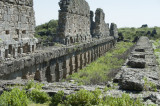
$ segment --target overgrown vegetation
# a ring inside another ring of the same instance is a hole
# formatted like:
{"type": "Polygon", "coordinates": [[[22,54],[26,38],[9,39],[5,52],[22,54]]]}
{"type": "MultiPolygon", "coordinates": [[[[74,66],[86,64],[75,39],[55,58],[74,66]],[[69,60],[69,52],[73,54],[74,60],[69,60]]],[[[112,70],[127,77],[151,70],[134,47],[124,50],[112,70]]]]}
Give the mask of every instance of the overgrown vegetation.
{"type": "Polygon", "coordinates": [[[131,27],[133,28],[129,28],[125,27],[127,28],[120,28],[118,29],[119,33],[119,35],[122,35],[126,41],[127,40],[133,41],[135,37],[146,36],[150,38],[151,39],[155,39],[160,38],[160,27],[149,28],[145,27],[147,28],[137,28],[131,27]]]}
{"type": "Polygon", "coordinates": [[[21,89],[17,87],[13,88],[10,92],[5,91],[0,97],[0,106],[27,106],[32,103],[41,103],[41,104],[49,102],[51,99],[47,93],[40,91],[42,88],[42,84],[38,83],[34,83],[33,81],[29,81],[26,85],[26,86],[23,87],[21,91],[21,89]],[[27,93],[26,90],[29,90],[27,93]]]}
{"type": "Polygon", "coordinates": [[[17,88],[14,88],[14,90],[13,88],[11,92],[6,92],[8,91],[3,92],[3,93],[0,97],[0,106],[27,106],[29,102],[29,99],[27,98],[26,91],[25,90],[21,90],[17,88]]]}
{"type": "Polygon", "coordinates": [[[51,98],[49,97],[47,93],[39,91],[38,89],[33,89],[31,92],[27,93],[28,98],[32,101],[36,103],[41,103],[42,104],[50,101],[51,98]]]}
{"type": "MultiPolygon", "coordinates": [[[[154,51],[155,56],[156,54],[156,59],[159,65],[159,69],[160,67],[160,37],[159,39],[153,40],[152,39],[152,44],[154,51]]],[[[159,73],[159,78],[160,76],[160,71],[159,73]]]]}
{"type": "Polygon", "coordinates": [[[146,77],[143,79],[145,83],[144,84],[144,90],[148,91],[151,90],[157,92],[157,88],[156,84],[152,83],[154,82],[148,81],[148,79],[146,77]]]}
{"type": "Polygon", "coordinates": [[[122,97],[118,97],[106,96],[106,97],[102,94],[101,90],[97,89],[96,90],[91,92],[86,90],[81,90],[77,92],[74,94],[68,95],[65,100],[62,99],[64,95],[61,94],[63,94],[62,91],[58,93],[54,96],[53,95],[53,100],[56,100],[57,100],[55,103],[55,101],[51,103],[54,104],[55,104],[59,106],[90,106],[94,105],[99,106],[144,106],[144,105],[140,99],[136,99],[136,100],[131,99],[129,95],[124,93],[123,95],[122,93],[122,97]],[[60,99],[58,100],[57,99],[57,97],[60,99]],[[57,102],[58,101],[60,102],[59,103],[57,102]]]}
{"type": "Polygon", "coordinates": [[[58,21],[56,20],[50,20],[50,21],[44,24],[37,26],[35,30],[36,30],[36,35],[45,36],[49,36],[55,34],[57,29],[58,23],[58,21]]]}
{"type": "Polygon", "coordinates": [[[42,40],[42,42],[49,41],[53,41],[53,37],[55,33],[56,35],[56,32],[58,24],[58,20],[50,20],[50,21],[44,24],[40,25],[35,28],[36,34],[35,32],[35,37],[38,38],[42,40]]]}
{"type": "Polygon", "coordinates": [[[81,70],[77,73],[75,73],[68,77],[67,80],[72,80],[70,79],[74,80],[80,84],[90,85],[91,84],[99,84],[104,83],[109,80],[108,74],[121,67],[125,60],[121,58],[124,57],[120,55],[123,55],[133,44],[134,43],[126,42],[120,42],[118,43],[117,43],[115,48],[106,53],[105,56],[103,56],[98,59],[94,62],[90,64],[86,67],[81,70]]]}
{"type": "Polygon", "coordinates": [[[160,64],[160,39],[156,39],[158,40],[154,40],[152,44],[154,49],[154,52],[157,58],[158,63],[160,64]]]}

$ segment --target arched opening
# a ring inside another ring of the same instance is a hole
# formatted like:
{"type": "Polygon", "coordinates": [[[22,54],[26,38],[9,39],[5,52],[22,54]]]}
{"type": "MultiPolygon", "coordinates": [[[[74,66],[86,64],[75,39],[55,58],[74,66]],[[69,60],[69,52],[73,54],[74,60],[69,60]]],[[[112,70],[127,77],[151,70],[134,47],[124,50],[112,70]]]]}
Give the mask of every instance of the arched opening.
{"type": "Polygon", "coordinates": [[[38,69],[35,73],[34,80],[41,81],[41,77],[40,72],[38,69]]]}
{"type": "Polygon", "coordinates": [[[29,52],[29,48],[30,50],[28,43],[26,43],[23,47],[23,53],[25,53],[29,52]]]}
{"type": "Polygon", "coordinates": [[[9,45],[9,54],[12,54],[13,50],[12,45],[9,45]]]}
{"type": "Polygon", "coordinates": [[[58,82],[60,78],[59,68],[59,64],[57,62],[56,65],[55,72],[56,76],[55,74],[56,78],[57,83],[58,82]]]}
{"type": "Polygon", "coordinates": [[[50,67],[48,66],[46,70],[45,76],[47,81],[47,82],[51,82],[52,81],[51,70],[50,72],[50,67]]]}

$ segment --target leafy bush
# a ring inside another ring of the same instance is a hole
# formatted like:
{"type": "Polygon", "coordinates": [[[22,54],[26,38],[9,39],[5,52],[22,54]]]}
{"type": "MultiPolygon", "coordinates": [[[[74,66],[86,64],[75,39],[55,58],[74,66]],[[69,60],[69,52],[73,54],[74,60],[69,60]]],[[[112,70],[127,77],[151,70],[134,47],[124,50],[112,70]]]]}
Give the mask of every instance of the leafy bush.
{"type": "Polygon", "coordinates": [[[26,106],[29,104],[29,100],[31,102],[41,103],[45,103],[49,101],[51,100],[49,99],[51,99],[47,93],[43,92],[40,91],[41,88],[42,90],[42,86],[43,84],[38,83],[34,83],[33,79],[32,81],[29,81],[26,85],[23,90],[21,90],[17,88],[14,88],[10,91],[12,92],[7,92],[5,91],[0,97],[0,106],[26,106]],[[25,89],[30,89],[32,88],[34,89],[30,92],[26,93],[25,89]]]}
{"type": "Polygon", "coordinates": [[[28,90],[29,89],[34,88],[40,90],[42,89],[43,84],[37,82],[37,83],[33,81],[35,80],[31,80],[29,81],[28,82],[24,88],[28,90]]]}
{"type": "Polygon", "coordinates": [[[36,103],[45,103],[49,101],[51,100],[49,99],[51,99],[47,93],[39,91],[40,90],[34,89],[30,92],[29,91],[27,95],[30,100],[36,103]]]}
{"type": "Polygon", "coordinates": [[[58,91],[58,93],[53,96],[51,102],[51,106],[57,106],[59,104],[63,103],[64,92],[62,91],[58,91]]]}
{"type": "Polygon", "coordinates": [[[56,33],[57,28],[58,24],[58,20],[50,20],[50,21],[44,24],[37,26],[36,27],[35,31],[36,29],[36,35],[44,36],[48,36],[53,34],[56,33]]]}
{"type": "Polygon", "coordinates": [[[122,94],[122,97],[115,97],[107,96],[104,101],[103,104],[103,105],[112,106],[144,106],[143,102],[139,99],[135,100],[131,99],[129,95],[127,94],[122,94]]]}
{"type": "Polygon", "coordinates": [[[55,33],[56,35],[56,32],[58,24],[58,20],[50,20],[50,21],[44,24],[38,26],[37,25],[35,29],[36,33],[35,31],[35,37],[41,39],[42,42],[45,43],[47,41],[53,42],[54,36],[55,33]]]}
{"type": "Polygon", "coordinates": [[[93,102],[94,97],[93,93],[90,92],[85,90],[81,90],[77,92],[78,93],[72,94],[67,96],[67,100],[64,102],[68,105],[75,106],[80,105],[81,106],[92,105],[92,100],[93,102]]]}
{"type": "Polygon", "coordinates": [[[62,91],[58,93],[58,94],[54,96],[54,103],[55,103],[54,105],[52,100],[52,105],[50,106],[58,106],[56,105],[61,106],[90,106],[94,105],[99,106],[144,106],[143,102],[139,99],[133,100],[135,99],[131,99],[129,95],[124,93],[121,97],[116,97],[108,96],[104,97],[101,91],[102,90],[97,89],[96,90],[91,92],[86,90],[81,90],[75,93],[76,94],[71,94],[67,96],[66,95],[66,100],[63,100],[62,97],[64,96],[62,91]]]}
{"type": "Polygon", "coordinates": [[[14,90],[13,88],[11,92],[7,92],[5,91],[0,97],[0,106],[27,106],[29,102],[28,98],[27,97],[26,92],[23,90],[17,89],[19,88],[14,88],[14,90]]]}
{"type": "Polygon", "coordinates": [[[144,84],[144,90],[148,91],[151,90],[157,92],[157,88],[156,84],[150,81],[148,81],[148,80],[145,76],[143,79],[145,83],[144,84]]]}

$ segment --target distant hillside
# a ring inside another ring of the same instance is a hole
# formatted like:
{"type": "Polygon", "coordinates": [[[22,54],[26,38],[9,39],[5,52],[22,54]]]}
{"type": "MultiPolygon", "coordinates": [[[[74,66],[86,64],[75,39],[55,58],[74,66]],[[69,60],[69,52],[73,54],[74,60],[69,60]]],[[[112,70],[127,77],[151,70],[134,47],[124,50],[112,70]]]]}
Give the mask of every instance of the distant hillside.
{"type": "Polygon", "coordinates": [[[44,24],[37,26],[35,30],[36,30],[36,34],[42,36],[48,36],[53,34],[56,33],[56,29],[58,25],[58,21],[56,20],[50,20],[50,21],[44,24]]]}
{"type": "Polygon", "coordinates": [[[45,42],[47,40],[51,41],[53,38],[52,34],[53,35],[56,34],[56,30],[58,25],[58,20],[50,20],[50,21],[44,24],[38,26],[37,25],[35,29],[36,33],[35,31],[35,37],[38,37],[36,38],[41,39],[41,41],[45,42]]]}
{"type": "Polygon", "coordinates": [[[145,36],[149,37],[151,39],[155,39],[160,38],[160,27],[149,28],[147,27],[136,28],[132,27],[133,28],[120,28],[118,29],[119,33],[120,38],[121,37],[124,37],[124,40],[130,40],[130,41],[135,39],[136,37],[145,36]]]}

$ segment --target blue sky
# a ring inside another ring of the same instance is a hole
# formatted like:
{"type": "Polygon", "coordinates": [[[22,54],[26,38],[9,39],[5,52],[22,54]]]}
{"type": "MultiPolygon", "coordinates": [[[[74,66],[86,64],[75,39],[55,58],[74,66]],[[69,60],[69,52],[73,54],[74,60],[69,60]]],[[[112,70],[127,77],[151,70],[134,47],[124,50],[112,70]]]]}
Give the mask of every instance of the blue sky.
{"type": "MultiPolygon", "coordinates": [[[[94,11],[97,9],[95,8],[102,8],[104,11],[106,15],[105,19],[106,23],[110,23],[112,22],[116,23],[118,27],[139,27],[143,24],[147,24],[151,27],[156,26],[160,26],[160,0],[86,0],[89,4],[90,5],[90,9],[94,11]]],[[[34,0],[34,7],[36,19],[36,25],[39,25],[49,21],[49,20],[54,19],[58,19],[58,13],[59,7],[58,2],[61,0],[34,0]]]]}

